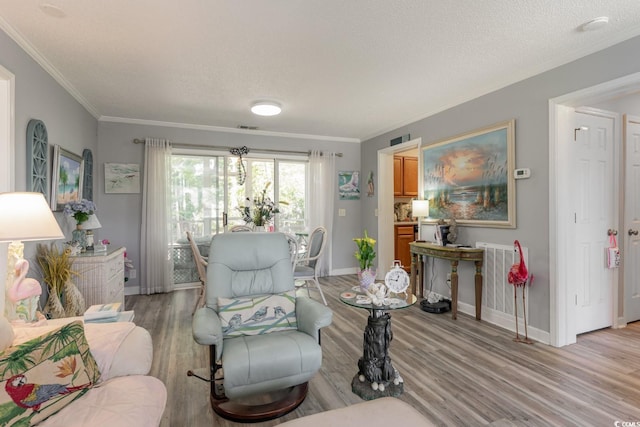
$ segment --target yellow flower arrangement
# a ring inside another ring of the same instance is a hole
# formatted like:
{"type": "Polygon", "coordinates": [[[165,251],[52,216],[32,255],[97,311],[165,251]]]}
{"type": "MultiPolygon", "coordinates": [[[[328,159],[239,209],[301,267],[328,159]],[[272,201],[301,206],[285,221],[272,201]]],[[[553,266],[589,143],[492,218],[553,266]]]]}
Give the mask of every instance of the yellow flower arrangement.
{"type": "Polygon", "coordinates": [[[358,238],[354,238],[353,241],[358,245],[358,249],[355,253],[355,258],[359,261],[359,265],[361,270],[365,270],[371,268],[376,255],[374,248],[376,240],[368,236],[366,229],[364,232],[364,237],[358,238]]]}

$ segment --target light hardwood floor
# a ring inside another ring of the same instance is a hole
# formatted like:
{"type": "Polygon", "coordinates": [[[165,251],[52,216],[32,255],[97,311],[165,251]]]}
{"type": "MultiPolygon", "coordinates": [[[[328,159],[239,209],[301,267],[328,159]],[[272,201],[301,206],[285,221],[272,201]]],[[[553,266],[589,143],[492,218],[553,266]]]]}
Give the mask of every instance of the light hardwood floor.
{"type": "MultiPolygon", "coordinates": [[[[614,426],[615,420],[640,422],[640,324],[636,323],[619,330],[607,329],[580,336],[577,343],[563,348],[555,348],[538,343],[531,345],[513,342],[514,334],[463,314],[454,322],[449,314],[428,314],[415,305],[411,308],[392,312],[393,338],[390,351],[393,363],[405,380],[405,391],[401,398],[415,407],[435,424],[445,426],[614,426]]],[[[206,377],[208,372],[208,349],[193,342],[191,330],[191,313],[198,295],[196,289],[159,295],[126,297],[126,310],[135,310],[135,322],[151,332],[154,342],[154,360],[151,374],[163,380],[168,390],[168,402],[161,426],[239,426],[213,414],[209,402],[209,384],[185,375],[188,368],[206,377]]],[[[337,295],[356,284],[356,275],[326,278],[321,281],[329,306],[334,311],[333,324],[322,331],[323,367],[311,382],[308,397],[297,410],[280,419],[255,425],[272,426],[287,420],[360,402],[360,398],[352,393],[350,383],[357,369],[356,364],[362,350],[362,341],[367,312],[341,303],[337,295]]]]}

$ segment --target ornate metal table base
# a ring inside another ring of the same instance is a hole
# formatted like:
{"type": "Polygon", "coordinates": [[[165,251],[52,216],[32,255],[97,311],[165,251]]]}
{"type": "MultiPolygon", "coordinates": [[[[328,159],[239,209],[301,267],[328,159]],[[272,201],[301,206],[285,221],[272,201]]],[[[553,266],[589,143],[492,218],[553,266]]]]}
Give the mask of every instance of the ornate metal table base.
{"type": "Polygon", "coordinates": [[[393,337],[391,329],[391,316],[383,310],[373,309],[370,313],[364,334],[363,355],[358,362],[358,372],[352,381],[352,391],[363,399],[368,400],[388,396],[398,397],[403,391],[403,381],[398,372],[392,365],[388,352],[390,343],[393,337]]]}

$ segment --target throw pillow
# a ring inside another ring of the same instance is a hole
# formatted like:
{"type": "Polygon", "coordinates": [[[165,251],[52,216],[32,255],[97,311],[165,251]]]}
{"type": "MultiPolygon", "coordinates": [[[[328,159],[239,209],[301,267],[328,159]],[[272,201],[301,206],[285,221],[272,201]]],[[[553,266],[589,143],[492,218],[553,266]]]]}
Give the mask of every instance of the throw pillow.
{"type": "Polygon", "coordinates": [[[295,290],[278,294],[231,299],[218,297],[218,312],[222,325],[223,335],[229,337],[247,335],[257,335],[292,329],[297,329],[297,323],[295,309],[295,290]]]}
{"type": "Polygon", "coordinates": [[[11,347],[0,353],[0,425],[24,426],[37,424],[55,413],[82,395],[98,381],[100,373],[96,363],[90,352],[84,333],[83,323],[78,320],[63,326],[58,329],[21,344],[11,347]]]}

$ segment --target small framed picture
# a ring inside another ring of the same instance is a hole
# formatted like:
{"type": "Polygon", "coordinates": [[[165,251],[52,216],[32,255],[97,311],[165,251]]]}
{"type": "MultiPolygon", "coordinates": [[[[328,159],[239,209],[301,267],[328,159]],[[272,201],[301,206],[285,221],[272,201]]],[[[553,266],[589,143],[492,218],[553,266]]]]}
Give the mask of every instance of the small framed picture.
{"type": "Polygon", "coordinates": [[[342,171],[338,173],[339,199],[342,200],[360,200],[359,171],[342,171]]]}
{"type": "Polygon", "coordinates": [[[140,164],[105,163],[105,193],[140,193],[140,164]]]}

